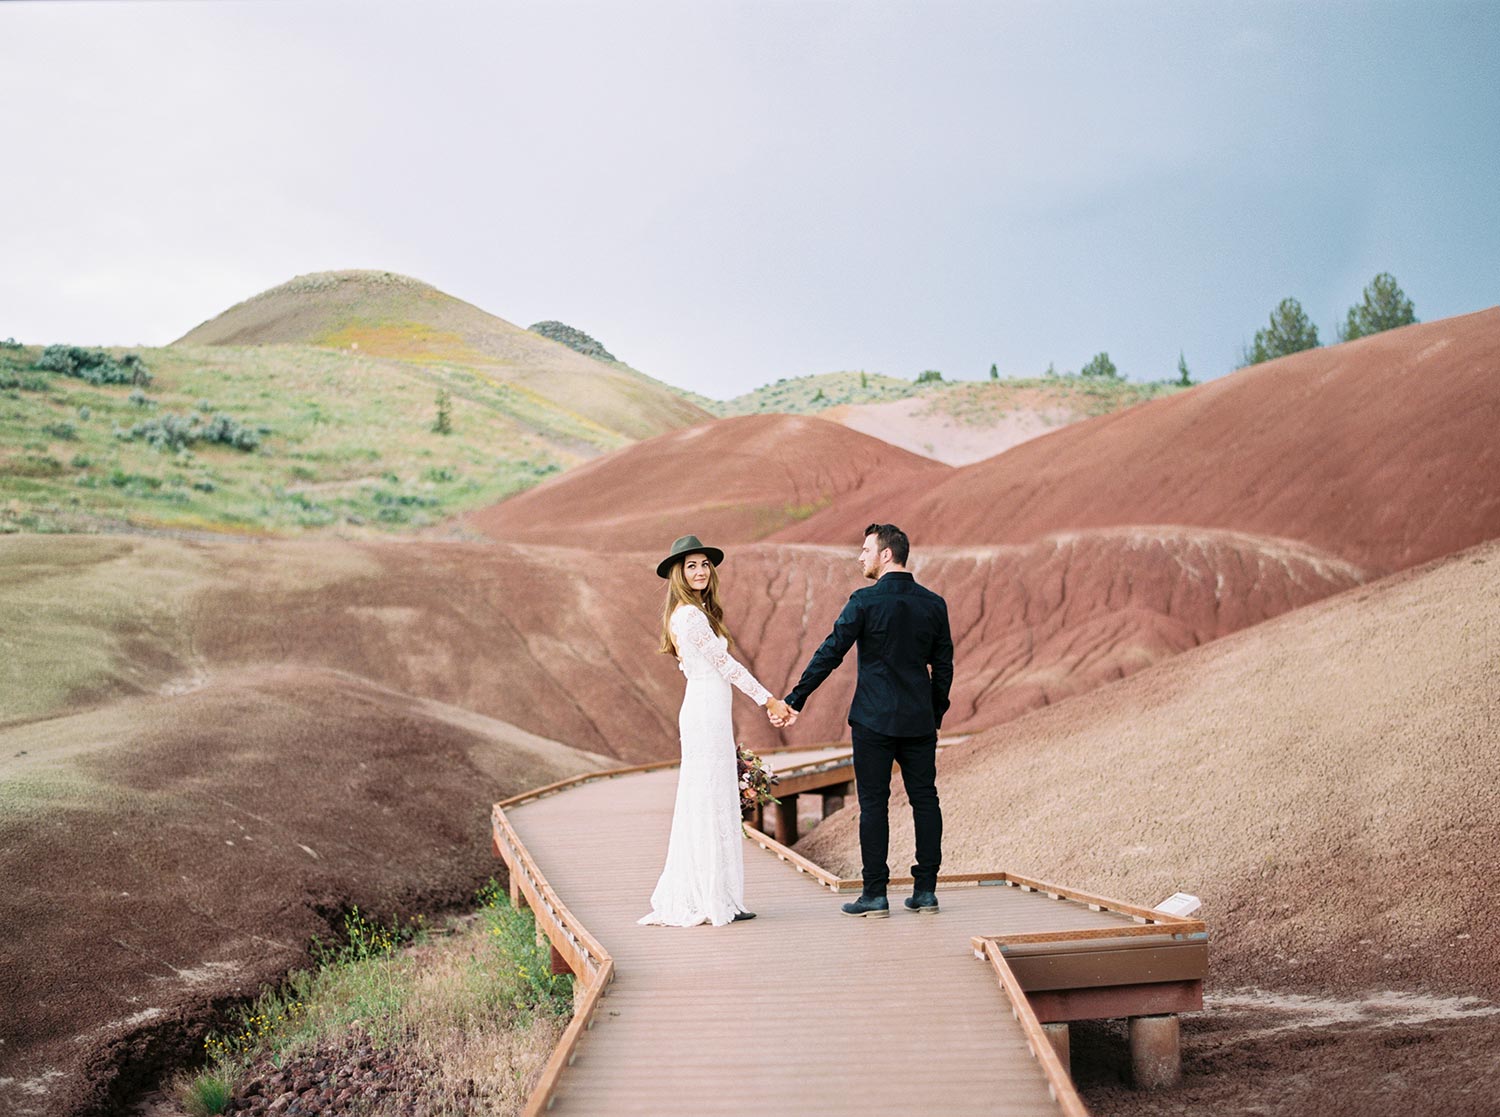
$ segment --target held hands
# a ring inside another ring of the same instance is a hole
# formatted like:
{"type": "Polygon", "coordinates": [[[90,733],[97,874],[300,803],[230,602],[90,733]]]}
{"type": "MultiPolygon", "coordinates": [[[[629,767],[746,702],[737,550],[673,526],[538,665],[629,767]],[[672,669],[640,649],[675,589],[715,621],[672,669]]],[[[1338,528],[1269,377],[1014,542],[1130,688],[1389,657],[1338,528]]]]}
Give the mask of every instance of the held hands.
{"type": "Polygon", "coordinates": [[[787,728],[796,722],[798,716],[797,711],[781,700],[773,697],[766,702],[765,707],[770,723],[778,728],[787,728]]]}

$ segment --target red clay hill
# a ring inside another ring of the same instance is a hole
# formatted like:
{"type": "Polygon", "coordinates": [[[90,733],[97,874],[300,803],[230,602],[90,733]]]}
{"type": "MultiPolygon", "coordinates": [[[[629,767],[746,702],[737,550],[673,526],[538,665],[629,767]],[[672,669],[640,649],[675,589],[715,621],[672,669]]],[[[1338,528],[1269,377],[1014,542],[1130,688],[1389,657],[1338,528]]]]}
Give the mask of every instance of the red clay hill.
{"type": "Polygon", "coordinates": [[[1397,330],[1256,365],[1188,391],[1060,430],[955,472],[938,484],[863,490],[771,537],[788,542],[844,542],[852,525],[878,515],[901,524],[920,545],[970,546],[1028,542],[1061,530],[1164,524],[1223,529],[1299,541],[1378,573],[1400,569],[1500,535],[1500,307],[1397,330]]]}
{"type": "Polygon", "coordinates": [[[507,542],[558,544],[616,551],[665,551],[675,537],[691,532],[710,543],[744,543],[761,539],[877,482],[921,491],[951,476],[953,469],[838,425],[800,416],[754,415],[713,421],[651,439],[583,465],[543,485],[467,517],[469,525],[494,539],[507,542]]]}

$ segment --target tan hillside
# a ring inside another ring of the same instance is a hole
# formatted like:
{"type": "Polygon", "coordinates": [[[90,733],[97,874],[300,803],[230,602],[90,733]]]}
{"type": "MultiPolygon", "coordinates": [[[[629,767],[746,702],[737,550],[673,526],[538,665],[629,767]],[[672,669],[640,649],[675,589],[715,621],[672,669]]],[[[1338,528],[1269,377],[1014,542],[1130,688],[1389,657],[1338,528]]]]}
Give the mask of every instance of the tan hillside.
{"type": "MultiPolygon", "coordinates": [[[[945,752],[938,773],[945,814],[945,870],[1005,867],[1109,895],[1157,899],[1181,889],[1200,895],[1214,939],[1214,983],[1308,990],[1405,989],[1500,998],[1500,915],[1489,898],[1492,869],[1500,855],[1500,685],[1500,543],[1491,543],[1309,606],[1168,660],[1127,679],[979,735],[945,752]]],[[[858,875],[855,812],[846,810],[802,842],[804,853],[858,875]]],[[[908,813],[893,829],[893,857],[901,864],[913,841],[908,813]]]]}
{"type": "Polygon", "coordinates": [[[1058,531],[1153,524],[1214,528],[1296,540],[1376,571],[1394,571],[1500,534],[1500,307],[1478,313],[1415,325],[1257,365],[1172,396],[1060,429],[956,472],[936,486],[856,493],[775,535],[776,541],[829,543],[844,538],[849,524],[883,517],[902,525],[919,545],[974,545],[1027,542],[1058,531]]]}
{"type": "Polygon", "coordinates": [[[1082,420],[1123,410],[1147,400],[1180,391],[1175,385],[1067,377],[926,384],[908,398],[837,404],[814,414],[921,455],[955,466],[967,465],[993,457],[1021,443],[1082,420]]]}
{"type": "Polygon", "coordinates": [[[709,415],[662,384],[623,365],[594,360],[406,276],[376,271],[340,271],[304,275],[250,298],[188,332],[174,344],[196,346],[312,345],[424,363],[464,365],[479,375],[555,405],[606,430],[638,440],[705,420],[709,415]]]}

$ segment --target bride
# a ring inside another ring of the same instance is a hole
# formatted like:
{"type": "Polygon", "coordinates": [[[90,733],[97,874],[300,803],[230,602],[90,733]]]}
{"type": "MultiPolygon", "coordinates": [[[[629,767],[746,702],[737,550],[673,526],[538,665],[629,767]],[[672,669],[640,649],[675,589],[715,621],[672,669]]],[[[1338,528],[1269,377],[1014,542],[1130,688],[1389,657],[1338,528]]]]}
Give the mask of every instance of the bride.
{"type": "Polygon", "coordinates": [[[717,568],[725,558],[721,550],[703,545],[695,535],[676,539],[668,556],[657,566],[657,574],[668,581],[660,652],[675,655],[687,680],[680,715],[681,767],[665,865],[651,899],[653,910],[638,923],[668,926],[721,925],[756,917],[745,906],[737,751],[731,720],[731,684],[764,708],[775,725],[790,725],[796,712],[769,692],[728,652],[728,636],[719,599],[717,568]]]}

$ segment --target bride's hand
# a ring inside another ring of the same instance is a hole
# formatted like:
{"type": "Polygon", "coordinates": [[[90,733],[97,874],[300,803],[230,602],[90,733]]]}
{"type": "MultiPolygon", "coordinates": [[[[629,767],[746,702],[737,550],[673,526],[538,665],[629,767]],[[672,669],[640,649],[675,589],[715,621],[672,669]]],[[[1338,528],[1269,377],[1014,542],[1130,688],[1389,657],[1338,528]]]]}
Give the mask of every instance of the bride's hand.
{"type": "Polygon", "coordinates": [[[796,713],[786,702],[772,697],[765,705],[766,712],[771,723],[779,728],[787,726],[795,720],[796,713]]]}

